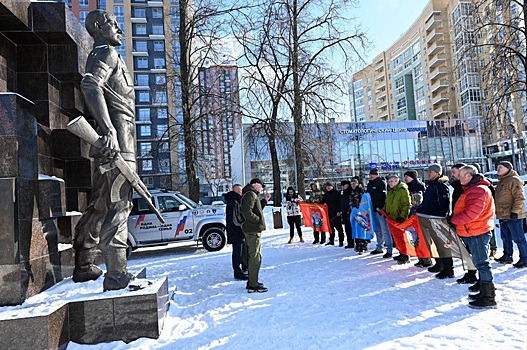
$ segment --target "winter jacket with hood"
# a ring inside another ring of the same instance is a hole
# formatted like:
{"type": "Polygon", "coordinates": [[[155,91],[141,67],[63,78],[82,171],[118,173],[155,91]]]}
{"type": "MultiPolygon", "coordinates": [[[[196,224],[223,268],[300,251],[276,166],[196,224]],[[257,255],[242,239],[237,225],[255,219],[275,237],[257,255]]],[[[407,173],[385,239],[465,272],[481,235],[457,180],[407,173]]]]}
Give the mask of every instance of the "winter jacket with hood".
{"type": "Polygon", "coordinates": [[[263,208],[267,203],[266,199],[258,200],[258,193],[251,184],[247,184],[242,190],[243,195],[242,200],[241,212],[245,220],[243,224],[242,229],[244,233],[258,233],[265,230],[266,226],[264,217],[263,212],[263,208]]]}
{"type": "Polygon", "coordinates": [[[405,220],[408,218],[411,206],[411,200],[407,185],[401,182],[400,181],[397,185],[389,189],[387,195],[384,210],[390,219],[395,220],[398,218],[401,218],[405,220]]]}
{"type": "Polygon", "coordinates": [[[448,178],[446,176],[442,176],[430,181],[426,190],[423,196],[423,201],[420,205],[416,207],[416,211],[423,214],[435,216],[440,216],[444,217],[448,214],[450,207],[450,195],[449,190],[446,184],[448,182],[448,178]]]}
{"type": "Polygon", "coordinates": [[[226,221],[227,243],[230,244],[239,244],[244,242],[244,236],[242,230],[240,226],[235,225],[233,221],[234,209],[237,204],[241,202],[242,196],[238,193],[234,191],[231,191],[223,195],[226,202],[226,221]]]}
{"type": "Polygon", "coordinates": [[[512,212],[518,214],[518,218],[522,219],[526,217],[524,206],[525,199],[523,182],[519,177],[516,171],[511,170],[504,175],[499,177],[499,181],[495,192],[496,204],[496,215],[497,219],[509,219],[512,212]]]}
{"type": "Polygon", "coordinates": [[[490,182],[484,178],[481,174],[476,174],[468,184],[463,187],[464,192],[459,198],[454,208],[453,215],[451,219],[452,223],[456,225],[456,230],[459,236],[467,237],[472,236],[477,236],[490,231],[494,228],[494,218],[495,206],[489,186],[490,182]]]}

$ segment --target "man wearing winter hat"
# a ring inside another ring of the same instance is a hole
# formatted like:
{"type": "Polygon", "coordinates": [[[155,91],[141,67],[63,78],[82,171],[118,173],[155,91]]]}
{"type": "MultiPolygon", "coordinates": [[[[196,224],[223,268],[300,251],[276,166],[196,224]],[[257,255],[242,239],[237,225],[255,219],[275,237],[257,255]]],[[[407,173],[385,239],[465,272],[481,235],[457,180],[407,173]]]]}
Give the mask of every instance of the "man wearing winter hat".
{"type": "Polygon", "coordinates": [[[329,242],[325,245],[334,245],[335,233],[335,229],[338,233],[339,239],[339,246],[343,246],[344,235],[341,218],[341,197],[340,193],[336,190],[331,182],[325,182],[325,189],[326,191],[323,196],[322,203],[327,204],[328,208],[328,212],[331,230],[329,237],[329,242]]]}
{"type": "Polygon", "coordinates": [[[246,287],[249,293],[258,292],[267,292],[268,289],[263,286],[258,280],[262,257],[261,256],[261,232],[266,229],[265,221],[263,213],[263,209],[270,197],[270,194],[266,194],[262,200],[258,200],[258,196],[262,193],[265,186],[260,179],[254,177],[242,190],[243,195],[242,198],[241,210],[242,214],[245,219],[242,226],[242,230],[246,240],[248,255],[248,282],[246,287]]]}
{"type": "Polygon", "coordinates": [[[499,176],[499,181],[497,186],[495,195],[496,205],[496,217],[500,223],[500,231],[503,244],[503,256],[495,260],[500,263],[507,264],[512,264],[513,245],[513,240],[518,247],[519,253],[519,261],[512,266],[519,268],[527,267],[527,243],[523,229],[523,220],[526,216],[524,206],[525,199],[522,181],[510,162],[506,161],[501,161],[497,167],[497,172],[499,176]]]}
{"type": "MultiPolygon", "coordinates": [[[[373,215],[377,244],[376,249],[369,254],[383,254],[384,237],[391,235],[386,219],[381,215],[380,211],[385,205],[387,190],[387,184],[383,178],[379,177],[379,173],[377,168],[369,170],[369,181],[367,185],[367,193],[369,193],[372,201],[372,205],[375,212],[373,215]]],[[[385,242],[390,245],[386,249],[391,253],[393,242],[385,242]]]]}
{"type": "Polygon", "coordinates": [[[426,188],[425,184],[419,180],[417,176],[417,172],[414,170],[409,170],[404,173],[404,177],[406,184],[407,184],[410,195],[420,192],[425,192],[426,188]]]}
{"type": "MultiPolygon", "coordinates": [[[[417,207],[415,212],[428,215],[444,217],[449,213],[450,205],[450,197],[449,190],[447,186],[448,180],[447,176],[441,176],[442,172],[442,168],[440,164],[431,164],[428,169],[428,175],[429,181],[428,186],[423,196],[423,203],[417,207]]],[[[438,258],[436,261],[436,265],[428,268],[428,271],[433,272],[439,272],[435,277],[441,279],[454,277],[453,264],[448,263],[453,260],[446,260],[443,267],[443,258],[438,258]]]]}

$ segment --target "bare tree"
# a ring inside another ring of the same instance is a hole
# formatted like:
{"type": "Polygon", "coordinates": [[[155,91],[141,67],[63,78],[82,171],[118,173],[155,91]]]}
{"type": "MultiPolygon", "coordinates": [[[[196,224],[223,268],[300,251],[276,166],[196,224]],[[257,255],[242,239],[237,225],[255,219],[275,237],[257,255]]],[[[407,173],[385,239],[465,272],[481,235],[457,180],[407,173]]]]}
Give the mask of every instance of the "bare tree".
{"type": "Polygon", "coordinates": [[[483,97],[489,105],[485,110],[485,120],[486,134],[491,137],[485,141],[490,142],[496,139],[510,138],[512,150],[514,151],[514,136],[519,136],[520,131],[523,131],[525,122],[521,106],[526,104],[525,99],[527,88],[526,74],[527,70],[527,56],[526,47],[527,31],[524,18],[527,8],[526,2],[518,0],[503,1],[473,0],[475,22],[466,21],[465,26],[469,33],[473,26],[473,35],[469,38],[472,44],[469,52],[473,57],[478,57],[481,74],[483,97]]]}
{"type": "Polygon", "coordinates": [[[367,44],[365,34],[358,28],[352,26],[353,21],[343,16],[347,5],[353,5],[357,1],[341,0],[286,0],[280,2],[287,14],[287,20],[286,24],[289,28],[289,54],[291,58],[292,72],[292,95],[290,104],[294,126],[294,144],[298,192],[305,197],[304,170],[304,151],[302,147],[303,127],[307,116],[317,119],[326,119],[335,116],[336,110],[332,108],[338,102],[334,97],[339,94],[343,95],[345,90],[341,80],[344,72],[339,73],[335,68],[334,57],[341,57],[347,65],[351,63],[352,58],[360,58],[361,53],[367,44]]]}
{"type": "Polygon", "coordinates": [[[242,81],[242,91],[246,98],[243,107],[244,115],[253,119],[255,123],[253,127],[255,135],[264,135],[267,139],[273,172],[274,206],[280,206],[282,198],[277,139],[281,136],[286,136],[286,131],[284,120],[280,118],[281,105],[288,91],[287,83],[291,75],[291,67],[287,49],[288,42],[284,39],[287,32],[280,20],[280,7],[274,2],[264,2],[243,17],[234,22],[233,31],[238,42],[244,50],[240,60],[243,64],[241,68],[245,71],[242,81]]]}

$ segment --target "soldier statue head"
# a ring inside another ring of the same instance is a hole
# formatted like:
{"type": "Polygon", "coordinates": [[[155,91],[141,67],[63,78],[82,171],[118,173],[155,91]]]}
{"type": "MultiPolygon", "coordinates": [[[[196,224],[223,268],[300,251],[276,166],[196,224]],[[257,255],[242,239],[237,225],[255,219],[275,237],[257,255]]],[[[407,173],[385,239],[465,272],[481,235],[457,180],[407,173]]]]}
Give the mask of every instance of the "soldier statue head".
{"type": "Polygon", "coordinates": [[[123,32],[121,30],[114,16],[102,10],[94,10],[89,13],[86,18],[85,23],[86,28],[89,33],[94,39],[96,44],[107,44],[113,46],[120,46],[123,32]]]}

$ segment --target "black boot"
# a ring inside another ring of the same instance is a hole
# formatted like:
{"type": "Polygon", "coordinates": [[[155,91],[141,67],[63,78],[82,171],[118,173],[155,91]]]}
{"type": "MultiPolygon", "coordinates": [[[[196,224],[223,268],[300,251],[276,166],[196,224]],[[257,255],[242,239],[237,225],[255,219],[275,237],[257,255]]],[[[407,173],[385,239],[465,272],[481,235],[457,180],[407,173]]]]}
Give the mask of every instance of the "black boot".
{"type": "Polygon", "coordinates": [[[454,274],[453,270],[447,269],[442,269],[439,273],[435,275],[435,278],[440,279],[454,278],[454,274]]]}
{"type": "Polygon", "coordinates": [[[326,241],[326,234],[325,232],[321,232],[320,235],[321,239],[320,237],[320,244],[324,244],[326,241]]]}
{"type": "Polygon", "coordinates": [[[480,280],[477,280],[476,283],[468,288],[469,292],[469,294],[475,294],[479,293],[480,289],[480,284],[481,286],[480,280]]]}
{"type": "Polygon", "coordinates": [[[319,243],[319,233],[318,231],[314,231],[314,239],[313,244],[315,244],[319,243]]]}
{"type": "Polygon", "coordinates": [[[495,288],[493,282],[487,282],[485,283],[481,283],[481,290],[480,292],[481,296],[476,300],[469,302],[469,307],[476,309],[482,309],[497,308],[497,304],[495,300],[495,288]]]}
{"type": "Polygon", "coordinates": [[[462,278],[457,280],[456,282],[460,284],[472,284],[477,282],[477,279],[476,274],[477,270],[468,270],[462,278]]]}
{"type": "Polygon", "coordinates": [[[118,290],[126,288],[131,280],[135,279],[135,276],[127,272],[118,275],[114,274],[106,274],[103,283],[103,291],[118,290]]]}

